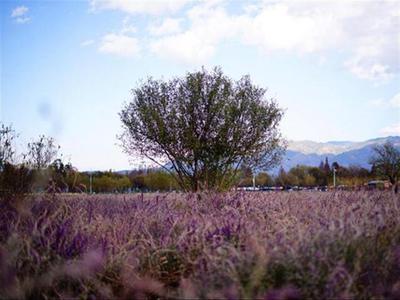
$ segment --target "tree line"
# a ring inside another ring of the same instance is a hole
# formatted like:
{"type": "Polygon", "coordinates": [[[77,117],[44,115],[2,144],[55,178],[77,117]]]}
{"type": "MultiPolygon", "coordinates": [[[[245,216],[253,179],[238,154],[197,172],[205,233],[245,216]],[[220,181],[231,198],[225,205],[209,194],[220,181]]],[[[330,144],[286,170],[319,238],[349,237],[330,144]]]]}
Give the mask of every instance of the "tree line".
{"type": "MultiPolygon", "coordinates": [[[[122,174],[112,171],[80,172],[69,162],[65,163],[60,152],[61,147],[57,144],[53,138],[42,135],[27,144],[26,152],[18,155],[14,146],[17,135],[12,127],[1,124],[0,137],[0,192],[5,193],[52,192],[62,192],[111,193],[165,191],[185,191],[174,175],[160,168],[154,168],[134,170],[122,174]]],[[[372,167],[370,170],[357,166],[343,167],[336,162],[329,163],[328,158],[317,167],[313,166],[298,165],[287,171],[281,167],[276,175],[272,175],[266,170],[253,171],[252,165],[241,164],[236,175],[232,180],[229,188],[235,187],[247,187],[255,185],[259,187],[286,186],[297,186],[306,187],[327,186],[333,184],[333,169],[337,178],[337,185],[358,186],[365,184],[369,180],[379,178],[386,179],[382,151],[393,153],[393,149],[387,145],[383,146],[376,148],[377,157],[371,158],[372,167]]]]}
{"type": "Polygon", "coordinates": [[[287,187],[299,186],[300,187],[316,187],[329,186],[333,185],[333,169],[335,169],[336,185],[355,186],[360,186],[371,180],[380,177],[374,170],[369,170],[362,167],[353,165],[348,167],[342,166],[335,162],[330,165],[326,158],[326,161],[321,163],[318,167],[314,166],[298,165],[286,171],[282,166],[279,170],[276,175],[272,175],[267,172],[260,172],[253,174],[252,170],[244,166],[241,170],[240,180],[238,182],[238,186],[243,187],[253,186],[253,177],[254,179],[254,184],[258,187],[270,187],[274,186],[287,187]]]}
{"type": "Polygon", "coordinates": [[[157,190],[164,191],[178,189],[178,185],[171,175],[159,170],[145,170],[133,171],[127,174],[119,174],[111,171],[81,172],[73,166],[71,162],[65,162],[65,160],[60,152],[61,147],[56,142],[54,138],[41,135],[36,139],[29,142],[26,146],[26,151],[22,153],[16,153],[16,142],[18,135],[11,125],[0,124],[0,195],[12,195],[24,193],[39,192],[50,192],[79,193],[83,192],[104,193],[139,191],[153,191],[157,190]]]}

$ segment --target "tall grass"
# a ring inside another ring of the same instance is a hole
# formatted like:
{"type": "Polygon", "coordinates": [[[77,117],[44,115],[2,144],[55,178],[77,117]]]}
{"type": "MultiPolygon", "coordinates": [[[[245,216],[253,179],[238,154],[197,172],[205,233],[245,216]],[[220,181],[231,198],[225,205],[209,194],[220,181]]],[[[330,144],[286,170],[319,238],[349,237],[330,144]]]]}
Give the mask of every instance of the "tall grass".
{"type": "Polygon", "coordinates": [[[26,198],[0,202],[0,298],[88,298],[92,299],[115,298],[249,298],[271,299],[330,298],[379,298],[400,299],[400,199],[390,192],[335,192],[258,193],[254,192],[199,195],[185,194],[113,195],[61,195],[55,196],[37,195],[26,198]]]}

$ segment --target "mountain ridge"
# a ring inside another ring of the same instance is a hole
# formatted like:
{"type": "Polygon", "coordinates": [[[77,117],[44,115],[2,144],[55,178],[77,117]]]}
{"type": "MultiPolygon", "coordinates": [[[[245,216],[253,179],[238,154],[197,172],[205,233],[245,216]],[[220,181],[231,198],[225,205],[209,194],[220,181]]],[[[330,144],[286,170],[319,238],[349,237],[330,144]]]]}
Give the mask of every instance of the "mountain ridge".
{"type": "MultiPolygon", "coordinates": [[[[297,165],[302,165],[317,166],[328,157],[330,163],[335,161],[343,166],[356,165],[369,169],[371,167],[368,161],[373,154],[373,148],[374,146],[383,144],[388,141],[392,142],[396,148],[400,149],[400,136],[390,136],[371,139],[365,141],[357,142],[344,141],[318,142],[290,141],[285,155],[281,164],[283,168],[287,170],[297,165]]],[[[276,169],[272,171],[275,173],[276,169]]]]}
{"type": "Polygon", "coordinates": [[[364,141],[355,142],[349,141],[339,141],[317,142],[309,140],[303,140],[297,141],[289,140],[287,150],[299,152],[305,154],[316,154],[320,155],[325,154],[333,154],[337,155],[345,152],[359,149],[371,145],[383,144],[387,141],[390,141],[396,145],[400,145],[400,136],[390,136],[384,137],[371,139],[364,141]]]}

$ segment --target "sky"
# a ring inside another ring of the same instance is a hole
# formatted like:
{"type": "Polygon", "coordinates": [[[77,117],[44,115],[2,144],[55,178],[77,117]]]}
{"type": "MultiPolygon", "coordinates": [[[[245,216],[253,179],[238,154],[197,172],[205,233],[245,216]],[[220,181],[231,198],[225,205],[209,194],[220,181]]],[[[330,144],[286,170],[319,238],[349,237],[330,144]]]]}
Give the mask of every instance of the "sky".
{"type": "Polygon", "coordinates": [[[255,84],[268,89],[267,97],[274,97],[285,112],[281,125],[282,136],[290,140],[337,141],[359,141],[392,135],[400,135],[400,1],[366,1],[222,1],[218,0],[200,1],[179,0],[151,1],[98,0],[82,1],[2,1],[0,3],[0,121],[13,127],[19,134],[18,147],[23,151],[23,145],[43,134],[54,137],[60,146],[64,157],[81,170],[129,169],[141,163],[139,158],[130,158],[123,153],[116,137],[122,130],[118,113],[131,98],[130,90],[138,86],[141,80],[151,76],[157,79],[167,79],[198,70],[203,66],[209,69],[219,65],[225,74],[236,80],[247,73],[255,84]]]}

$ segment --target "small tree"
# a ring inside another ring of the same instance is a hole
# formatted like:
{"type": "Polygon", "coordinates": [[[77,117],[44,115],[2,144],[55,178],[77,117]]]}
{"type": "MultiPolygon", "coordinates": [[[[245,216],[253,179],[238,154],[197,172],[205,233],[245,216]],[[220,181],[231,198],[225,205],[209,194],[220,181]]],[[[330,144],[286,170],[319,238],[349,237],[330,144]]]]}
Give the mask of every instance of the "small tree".
{"type": "Polygon", "coordinates": [[[23,164],[15,165],[15,149],[13,145],[17,135],[11,125],[7,126],[1,123],[0,130],[0,199],[3,196],[11,196],[11,200],[15,195],[19,195],[30,192],[33,180],[32,172],[23,164]]]}
{"type": "Polygon", "coordinates": [[[16,134],[12,127],[1,124],[0,129],[0,173],[4,168],[6,163],[12,163],[14,155],[15,155],[15,151],[13,148],[13,142],[16,137],[16,134]]]}
{"type": "Polygon", "coordinates": [[[324,171],[326,174],[330,174],[331,170],[328,159],[328,157],[326,157],[325,160],[324,167],[324,171]]]}
{"type": "Polygon", "coordinates": [[[34,169],[40,170],[49,167],[50,163],[54,161],[57,156],[60,146],[56,144],[52,137],[47,137],[44,135],[40,135],[38,140],[28,143],[28,151],[26,155],[26,158],[30,166],[34,169]]]}
{"type": "Polygon", "coordinates": [[[77,180],[78,174],[77,169],[73,167],[71,163],[64,163],[61,158],[57,158],[51,163],[50,168],[51,174],[51,178],[57,190],[65,192],[71,191],[75,191],[75,185],[77,184],[77,180]]]}
{"type": "Polygon", "coordinates": [[[379,175],[386,177],[394,187],[395,194],[398,192],[398,185],[397,185],[400,175],[400,151],[389,141],[382,145],[378,145],[373,148],[374,154],[370,159],[369,163],[373,165],[375,172],[379,175]]]}
{"type": "Polygon", "coordinates": [[[244,163],[252,168],[257,166],[266,169],[277,163],[283,151],[280,133],[278,128],[283,112],[272,99],[265,99],[265,89],[255,86],[251,81],[249,76],[244,76],[238,81],[234,81],[223,74],[217,67],[210,73],[203,68],[200,72],[187,73],[185,77],[166,81],[149,79],[133,90],[133,100],[124,107],[120,114],[124,131],[120,138],[124,151],[131,155],[146,157],[171,172],[184,190],[196,191],[200,189],[220,189],[235,178],[238,168],[244,163]],[[170,167],[166,167],[167,162],[170,167]]]}

